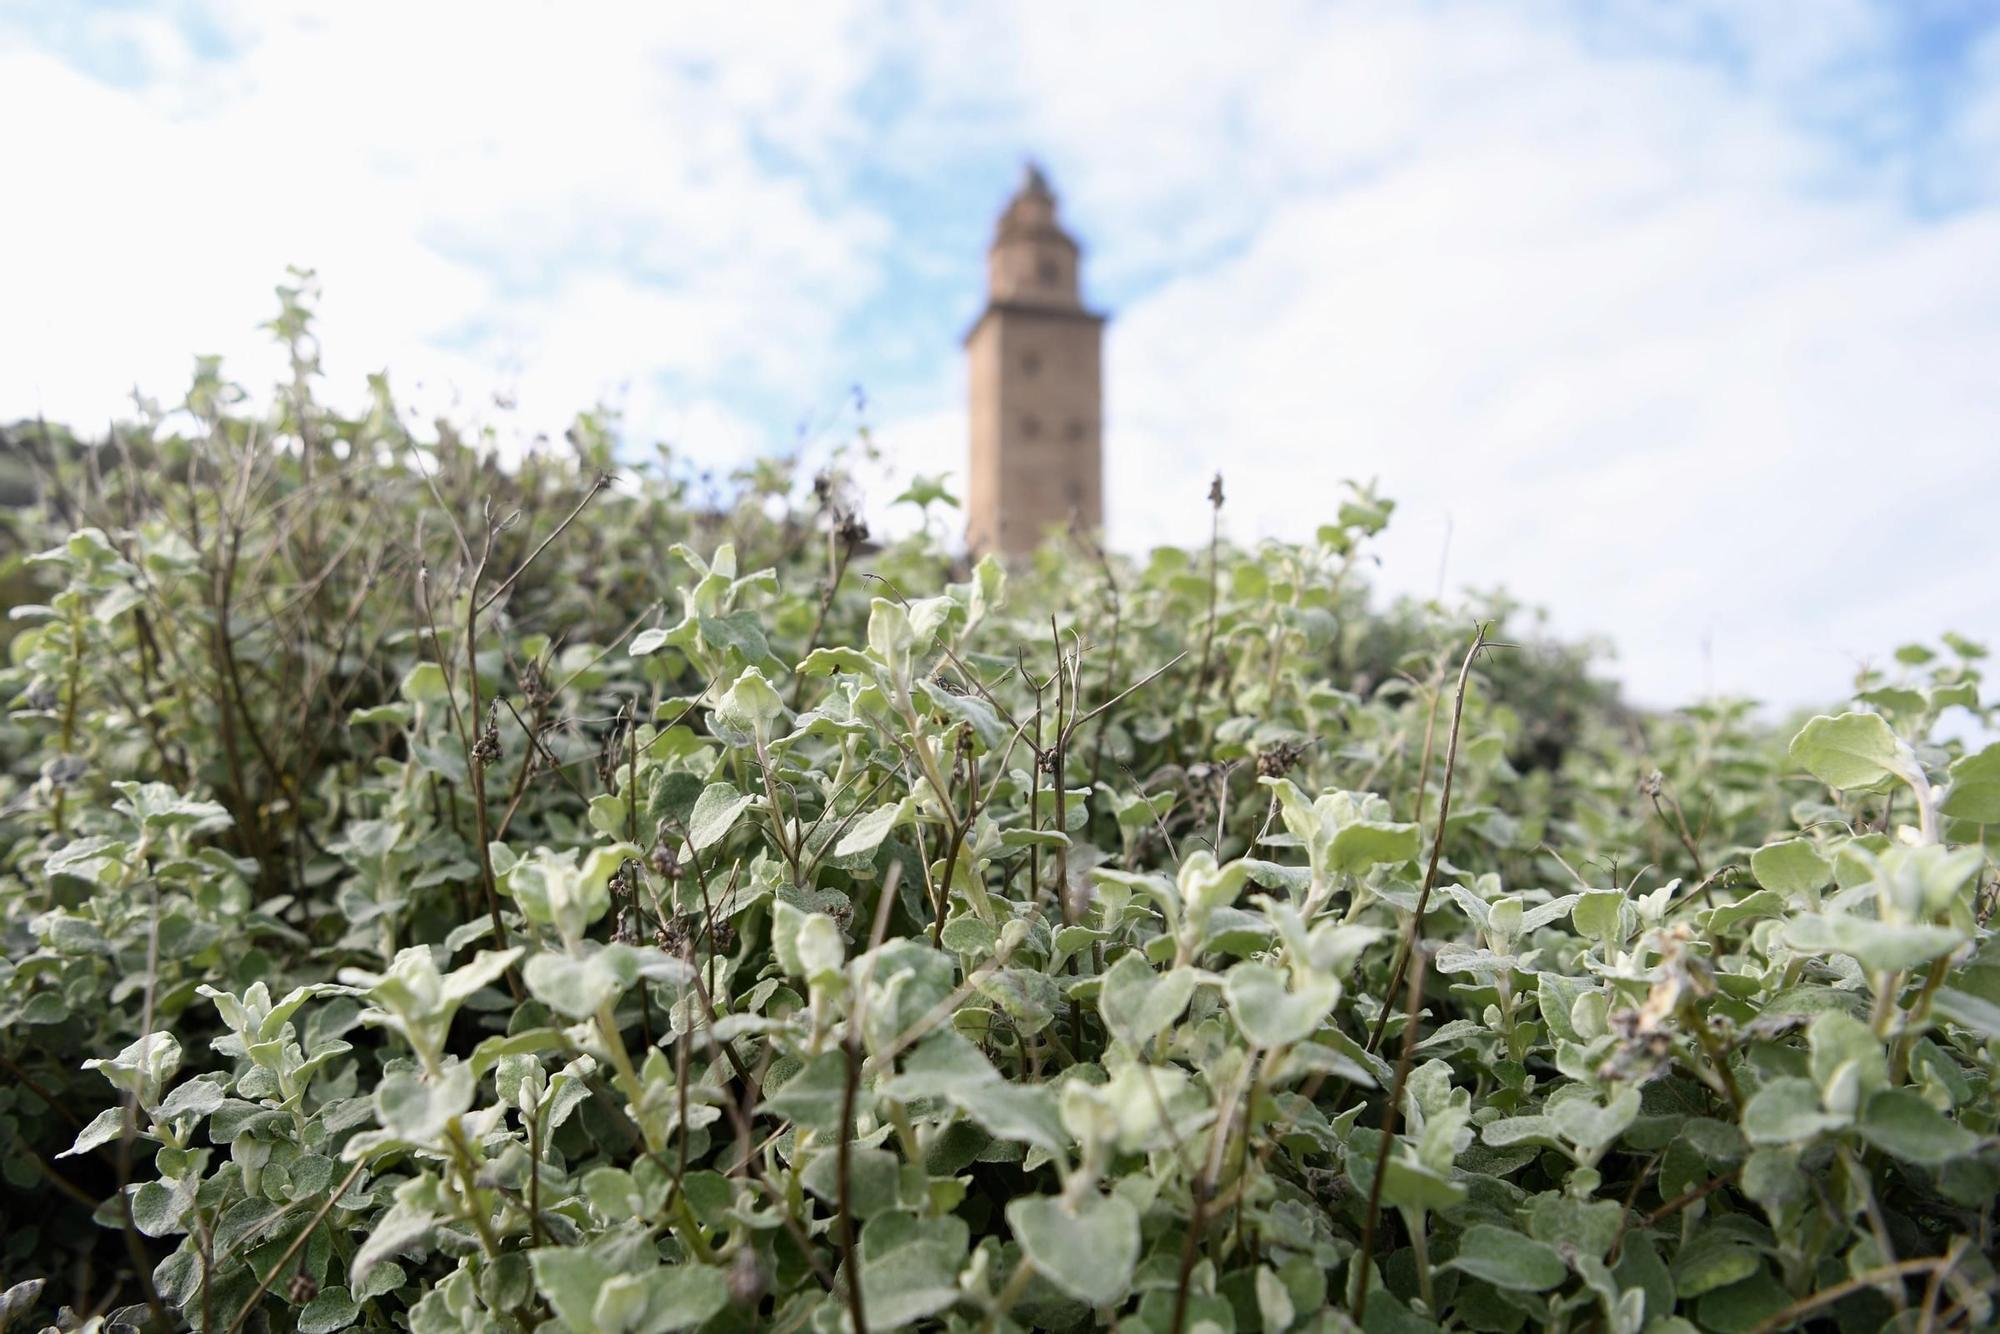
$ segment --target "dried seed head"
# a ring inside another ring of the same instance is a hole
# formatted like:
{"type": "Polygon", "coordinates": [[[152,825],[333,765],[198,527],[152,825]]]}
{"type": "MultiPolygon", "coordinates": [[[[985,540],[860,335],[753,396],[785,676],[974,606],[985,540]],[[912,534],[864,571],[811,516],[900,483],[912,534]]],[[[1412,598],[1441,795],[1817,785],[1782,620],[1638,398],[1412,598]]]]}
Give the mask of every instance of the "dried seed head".
{"type": "Polygon", "coordinates": [[[296,1305],[304,1305],[312,1301],[318,1292],[318,1284],[307,1274],[301,1272],[292,1276],[287,1285],[286,1294],[289,1301],[296,1305]]]}
{"type": "Polygon", "coordinates": [[[501,758],[502,752],[497,724],[490,716],[486,726],[471,748],[472,759],[482,766],[492,765],[501,758]]]}
{"type": "Polygon", "coordinates": [[[537,710],[549,700],[552,692],[538,664],[531,660],[523,666],[518,676],[518,686],[525,700],[531,708],[537,710]]]}
{"type": "Polygon", "coordinates": [[[672,844],[664,839],[656,842],[649,855],[649,862],[654,872],[671,881],[678,881],[685,874],[685,869],[680,862],[676,850],[672,844]]]}
{"type": "Polygon", "coordinates": [[[1257,771],[1260,777],[1282,777],[1298,764],[1303,752],[1303,746],[1290,743],[1281,743],[1257,755],[1257,771]]]}

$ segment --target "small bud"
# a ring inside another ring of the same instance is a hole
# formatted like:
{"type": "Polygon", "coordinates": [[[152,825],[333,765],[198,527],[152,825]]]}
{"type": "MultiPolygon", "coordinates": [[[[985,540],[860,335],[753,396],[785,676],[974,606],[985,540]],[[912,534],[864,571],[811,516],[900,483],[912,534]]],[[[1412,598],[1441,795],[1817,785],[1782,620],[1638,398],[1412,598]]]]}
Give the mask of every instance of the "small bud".
{"type": "Polygon", "coordinates": [[[730,1299],[737,1306],[754,1307],[761,1301],[768,1288],[768,1276],[761,1258],[753,1247],[745,1245],[736,1254],[725,1273],[725,1280],[730,1299]]]}

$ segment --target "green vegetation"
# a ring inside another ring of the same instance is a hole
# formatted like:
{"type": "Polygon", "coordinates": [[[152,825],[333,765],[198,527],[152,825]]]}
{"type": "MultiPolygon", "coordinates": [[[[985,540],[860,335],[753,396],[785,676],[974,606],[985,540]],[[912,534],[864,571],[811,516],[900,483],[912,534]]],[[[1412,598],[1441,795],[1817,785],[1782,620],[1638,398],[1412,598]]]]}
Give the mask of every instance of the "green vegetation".
{"type": "Polygon", "coordinates": [[[1359,573],[1392,505],[1364,487],[1333,494],[1313,542],[1162,550],[1137,563],[1059,540],[1026,569],[957,565],[925,537],[876,548],[850,512],[838,453],[817,480],[767,461],[711,505],[669,466],[616,461],[601,418],[504,469],[446,424],[415,435],[382,381],[360,418],[320,405],[308,311],[290,290],[278,323],[297,375],[259,412],[206,363],[181,408],[90,444],[24,425],[6,443],[37,496],[6,519],[17,605],[0,727],[0,1211],[0,1326],[571,1331],[953,1329],[1642,1331],[1987,1327],[1994,1321],[2000,962],[1991,931],[2000,752],[1937,739],[1943,711],[1983,707],[1977,644],[1910,647],[1832,715],[1773,730],[1738,701],[1658,717],[1623,708],[1577,649],[1531,641],[1510,606],[1373,605],[1359,573]]]}

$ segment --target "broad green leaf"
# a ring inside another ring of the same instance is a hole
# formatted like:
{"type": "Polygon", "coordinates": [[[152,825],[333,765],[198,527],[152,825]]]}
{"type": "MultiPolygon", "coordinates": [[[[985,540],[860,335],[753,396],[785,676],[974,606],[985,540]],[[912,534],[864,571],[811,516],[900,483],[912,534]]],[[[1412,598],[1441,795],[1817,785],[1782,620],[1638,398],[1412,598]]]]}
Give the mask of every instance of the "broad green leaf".
{"type": "Polygon", "coordinates": [[[1613,1200],[1581,1201],[1567,1195],[1551,1191],[1535,1195],[1528,1212],[1528,1233],[1537,1240],[1560,1248],[1566,1244],[1591,1259],[1602,1259],[1618,1242],[1625,1229],[1625,1212],[1620,1202],[1613,1200]]]}
{"type": "Polygon", "coordinates": [[[870,654],[889,671],[891,680],[906,690],[910,671],[910,655],[916,638],[909,615],[897,602],[878,597],[871,600],[871,611],[867,629],[867,641],[870,654]]]}
{"type": "Polygon", "coordinates": [[[450,691],[445,674],[441,667],[432,662],[423,662],[410,669],[402,680],[400,692],[403,698],[413,703],[433,703],[449,699],[450,691]]]}
{"type": "Polygon", "coordinates": [[[1122,955],[1105,974],[1099,996],[1099,1008],[1111,1033],[1135,1046],[1147,1042],[1179,1017],[1196,990],[1197,974],[1192,968],[1173,968],[1163,974],[1155,972],[1135,950],[1122,955]]]}
{"type": "Polygon", "coordinates": [[[530,958],[523,971],[523,978],[534,997],[571,1019],[586,1019],[595,1015],[599,1007],[613,999],[622,989],[621,980],[597,954],[582,958],[545,951],[530,958]]]}
{"type": "Polygon", "coordinates": [[[853,822],[835,846],[834,855],[838,857],[848,857],[872,852],[882,843],[892,829],[908,820],[915,810],[915,800],[907,797],[900,801],[874,808],[853,822]]]}
{"type": "Polygon", "coordinates": [[[1708,930],[1720,934],[1741,923],[1784,916],[1790,910],[1790,895],[1771,889],[1759,889],[1733,902],[1711,909],[1704,918],[1708,930]]]}
{"type": "Polygon", "coordinates": [[[1771,1080],[1758,1090],[1745,1107],[1742,1118],[1742,1133],[1751,1144],[1782,1145],[1810,1140],[1821,1132],[1839,1128],[1846,1120],[1822,1109],[1818,1088],[1809,1079],[1787,1076],[1771,1080]]]}
{"type": "Polygon", "coordinates": [[[1724,1232],[1699,1233],[1681,1248],[1672,1265],[1672,1273],[1677,1295],[1684,1300],[1739,1282],[1760,1271],[1761,1260],[1756,1250],[1724,1232]]]}
{"type": "Polygon", "coordinates": [[[1829,1011],[1814,1019],[1808,1030],[1811,1072],[1825,1108],[1846,1118],[1855,1114],[1870,1095],[1888,1084],[1886,1048],[1867,1025],[1843,1011],[1829,1011]]]}
{"type": "Polygon", "coordinates": [[[1568,1276],[1568,1269],[1555,1249],[1520,1233],[1485,1223],[1468,1228],[1459,1238],[1457,1255],[1443,1267],[1457,1269],[1501,1288],[1527,1292],[1541,1292],[1560,1285],[1568,1276]]]}
{"type": "Polygon", "coordinates": [[[1067,834],[1059,830],[1014,828],[1002,831],[999,836],[999,845],[1003,851],[1017,851],[1030,847],[1038,847],[1052,849],[1070,846],[1071,840],[1067,834]]]}
{"type": "Polygon", "coordinates": [[[1579,933],[1589,939],[1604,943],[1623,940],[1623,916],[1626,900],[1622,892],[1614,891],[1593,891],[1581,894],[1571,909],[1572,921],[1579,933]]]}
{"type": "MultiPolygon", "coordinates": [[[[901,1164],[896,1155],[882,1149],[852,1144],[849,1149],[850,1191],[851,1202],[856,1218],[867,1219],[897,1207],[901,1164]]],[[[829,1144],[811,1159],[800,1179],[805,1188],[830,1204],[837,1204],[839,1197],[839,1154],[835,1145],[829,1144]]]]}
{"type": "Polygon", "coordinates": [[[696,801],[689,816],[688,829],[690,845],[697,853],[722,842],[753,798],[738,792],[730,783],[716,782],[706,786],[696,801]]]}
{"type": "Polygon", "coordinates": [[[589,1250],[580,1247],[544,1247],[528,1253],[536,1286],[554,1312],[571,1330],[594,1333],[599,1328],[594,1312],[599,1294],[616,1273],[589,1250]]]}
{"type": "Polygon", "coordinates": [[[1790,743],[1791,759],[1830,787],[1841,790],[1870,787],[1902,769],[1898,739],[1879,715],[1852,712],[1833,717],[1822,715],[1811,719],[1790,743]]]}
{"type": "Polygon", "coordinates": [[[1419,852],[1419,827],[1412,823],[1364,822],[1348,824],[1333,837],[1330,848],[1330,868],[1339,873],[1358,874],[1377,864],[1398,864],[1414,860],[1419,852]]]}
{"type": "Polygon", "coordinates": [[[806,676],[828,675],[836,672],[851,673],[865,673],[871,669],[871,663],[865,654],[857,650],[843,647],[820,647],[815,649],[795,668],[798,674],[806,676]]]}
{"type": "Polygon", "coordinates": [[[1140,1252],[1139,1218],[1132,1205],[1119,1196],[1092,1196],[1073,1208],[1063,1199],[1051,1197],[1019,1197],[1006,1206],[1006,1220],[1029,1260],[1046,1279],[1071,1296],[1092,1305],[1106,1305],[1123,1295],[1131,1280],[1140,1252]]]}
{"type": "Polygon", "coordinates": [[[771,1114],[823,1133],[838,1133],[845,1086],[847,1063],[844,1051],[828,1050],[817,1055],[789,1079],[765,1095],[763,1108],[771,1114]]]}
{"type": "Polygon", "coordinates": [[[761,671],[753,666],[744,671],[717,702],[712,717],[719,733],[747,742],[753,739],[769,739],[774,723],[786,712],[783,700],[761,671]]]}
{"type": "Polygon", "coordinates": [[[1285,974],[1265,964],[1245,961],[1228,970],[1224,986],[1231,1010],[1244,1034],[1258,1047],[1271,1048],[1303,1041],[1315,1033],[1340,996],[1339,981],[1327,976],[1313,976],[1297,989],[1288,988],[1285,974]]]}
{"type": "Polygon", "coordinates": [[[170,1033],[154,1032],[138,1037],[112,1058],[93,1058],[82,1063],[82,1068],[97,1071],[119,1090],[135,1095],[141,1108],[158,1107],[165,1086],[179,1069],[182,1061],[182,1047],[170,1033]]]}
{"type": "Polygon", "coordinates": [[[334,1286],[320,1290],[298,1313],[296,1327],[299,1334],[333,1334],[352,1325],[359,1316],[360,1308],[346,1287],[334,1286]]]}
{"type": "Polygon", "coordinates": [[[1617,1140],[1638,1116],[1641,1098],[1638,1089],[1627,1086],[1614,1093],[1606,1103],[1600,1104],[1595,1097],[1580,1089],[1565,1090],[1566,1096],[1551,1099],[1546,1109],[1547,1116],[1564,1138],[1587,1150],[1603,1149],[1617,1140]]]}
{"type": "Polygon", "coordinates": [[[969,624],[975,624],[989,614],[1003,608],[1006,598],[1006,566],[992,553],[988,553],[980,558],[973,570],[968,604],[969,624]]]}
{"type": "MultiPolygon", "coordinates": [[[[1394,1152],[1387,1161],[1383,1183],[1382,1198],[1388,1204],[1403,1209],[1433,1211],[1448,1209],[1463,1201],[1467,1192],[1466,1186],[1451,1179],[1447,1171],[1441,1171],[1401,1152],[1394,1152]]],[[[1359,1161],[1367,1163],[1364,1173],[1373,1168],[1374,1158],[1364,1158],[1359,1161]]],[[[1358,1165],[1351,1157],[1350,1169],[1358,1165]]]]}
{"type": "Polygon", "coordinates": [[[1786,925],[1783,939],[1793,948],[1809,953],[1843,953],[1851,956],[1873,971],[1889,971],[1913,968],[1949,953],[1963,943],[1967,937],[1955,928],[1925,923],[1888,923],[1847,914],[1828,913],[1799,915],[1786,925]]]}
{"type": "Polygon", "coordinates": [[[53,1156],[59,1158],[79,1155],[116,1140],[123,1134],[125,1111],[122,1105],[100,1111],[79,1133],[72,1147],[53,1156]]]}
{"type": "Polygon", "coordinates": [[[1255,1272],[1254,1292],[1261,1321],[1264,1329],[1281,1331],[1287,1329],[1296,1318],[1297,1308],[1290,1290],[1277,1272],[1267,1266],[1259,1266],[1255,1272]]]}
{"type": "Polygon", "coordinates": [[[950,1100],[990,1134],[1002,1139],[1024,1143],[1056,1154],[1069,1145],[1054,1091],[1045,1085],[1017,1084],[997,1081],[974,1091],[953,1090],[950,1100]]]}
{"type": "Polygon", "coordinates": [[[377,1118],[383,1128],[402,1140],[421,1145],[442,1143],[448,1123],[470,1109],[474,1093],[474,1082],[469,1064],[453,1061],[437,1079],[406,1071],[385,1075],[373,1094],[377,1118]]]}
{"type": "MultiPolygon", "coordinates": [[[[1695,1310],[1703,1328],[1721,1334],[1755,1334],[1793,1305],[1795,1296],[1760,1264],[1748,1277],[1709,1291],[1700,1297],[1695,1310]]],[[[1649,1324],[1646,1334],[1653,1334],[1653,1327],[1649,1324]]]]}
{"type": "Polygon", "coordinates": [[[758,664],[770,659],[770,649],[758,616],[755,612],[744,610],[713,616],[697,616],[697,623],[702,639],[712,646],[735,650],[747,663],[758,664]]]}
{"type": "Polygon", "coordinates": [[[1054,1093],[1045,1085],[1007,1084],[977,1047],[953,1030],[945,1029],[925,1039],[904,1058],[903,1071],[887,1082],[883,1092],[904,1101],[930,1097],[946,1097],[994,1134],[1006,1138],[1023,1140],[1055,1150],[1067,1143],[1057,1112],[1054,1093]]]}
{"type": "Polygon", "coordinates": [[[996,1003],[1023,1032],[1034,1033],[1046,1028],[1062,1001],[1061,992],[1053,978],[1032,969],[1011,967],[975,975],[975,985],[980,994],[996,1003]]]}
{"type": "Polygon", "coordinates": [[[824,913],[813,913],[806,916],[799,926],[794,944],[801,973],[808,981],[815,981],[827,973],[838,973],[845,960],[845,944],[832,917],[824,913]]]}
{"type": "Polygon", "coordinates": [[[1978,1150],[1981,1137],[1948,1119],[1910,1088],[1884,1089],[1870,1098],[1859,1123],[1860,1134],[1873,1145],[1901,1159],[1926,1166],[1937,1167],[1978,1150]]]}
{"type": "Polygon", "coordinates": [[[1818,853],[1809,840],[1792,839],[1763,846],[1751,855],[1751,872],[1760,885],[1786,895],[1817,891],[1829,883],[1832,877],[1832,863],[1818,853]]]}
{"type": "Polygon", "coordinates": [[[866,1299],[866,1318],[871,1331],[893,1330],[940,1313],[956,1303],[961,1295],[957,1276],[965,1264],[970,1230],[955,1217],[920,1219],[903,1212],[887,1212],[868,1221],[861,1234],[861,1287],[866,1299]]]}
{"type": "Polygon", "coordinates": [[[922,1040],[902,1058],[902,1069],[882,1088],[886,1094],[904,1100],[960,1094],[973,1094],[1001,1080],[999,1074],[978,1047],[954,1030],[945,1027],[922,1040]]]}
{"type": "Polygon", "coordinates": [[[704,788],[701,778],[692,773],[676,770],[661,773],[648,799],[647,815],[654,824],[665,823],[670,827],[685,827],[704,788]]]}
{"type": "Polygon", "coordinates": [[[1949,987],[1939,988],[1933,999],[1933,1012],[1990,1040],[2000,1039],[2000,1006],[1989,1000],[1949,987]]]}
{"type": "Polygon", "coordinates": [[[1486,1124],[1481,1130],[1481,1137],[1487,1145],[1497,1148],[1505,1148],[1523,1144],[1534,1144],[1549,1147],[1561,1147],[1562,1139],[1553,1120],[1545,1115],[1525,1115],[1495,1120],[1486,1124]]]}
{"type": "Polygon", "coordinates": [[[443,1207],[436,1179],[425,1175],[405,1181],[395,1189],[393,1205],[371,1226],[349,1265],[348,1276],[351,1285],[360,1286],[374,1266],[427,1240],[443,1207]]]}
{"type": "Polygon", "coordinates": [[[143,1183],[132,1195],[131,1208],[133,1222],[140,1232],[151,1237],[160,1237],[187,1230],[184,1221],[194,1198],[195,1177],[189,1176],[178,1183],[151,1181],[143,1183]]]}
{"type": "Polygon", "coordinates": [[[1946,816],[1981,824],[2000,824],[2000,742],[1995,742],[1978,752],[1955,761],[1949,768],[1949,788],[1940,808],[1946,816]]]}

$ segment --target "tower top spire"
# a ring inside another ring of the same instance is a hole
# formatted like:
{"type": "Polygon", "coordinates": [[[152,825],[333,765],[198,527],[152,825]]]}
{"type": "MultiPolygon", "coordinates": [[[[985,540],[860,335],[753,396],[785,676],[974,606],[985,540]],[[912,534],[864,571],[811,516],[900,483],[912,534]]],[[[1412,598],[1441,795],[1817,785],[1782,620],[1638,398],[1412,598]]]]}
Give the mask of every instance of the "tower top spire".
{"type": "Polygon", "coordinates": [[[1059,221],[1057,199],[1042,169],[1032,158],[1025,162],[1021,184],[1000,214],[989,255],[989,299],[994,302],[1016,302],[1081,309],[1081,297],[1078,284],[1078,246],[1059,221]]]}

